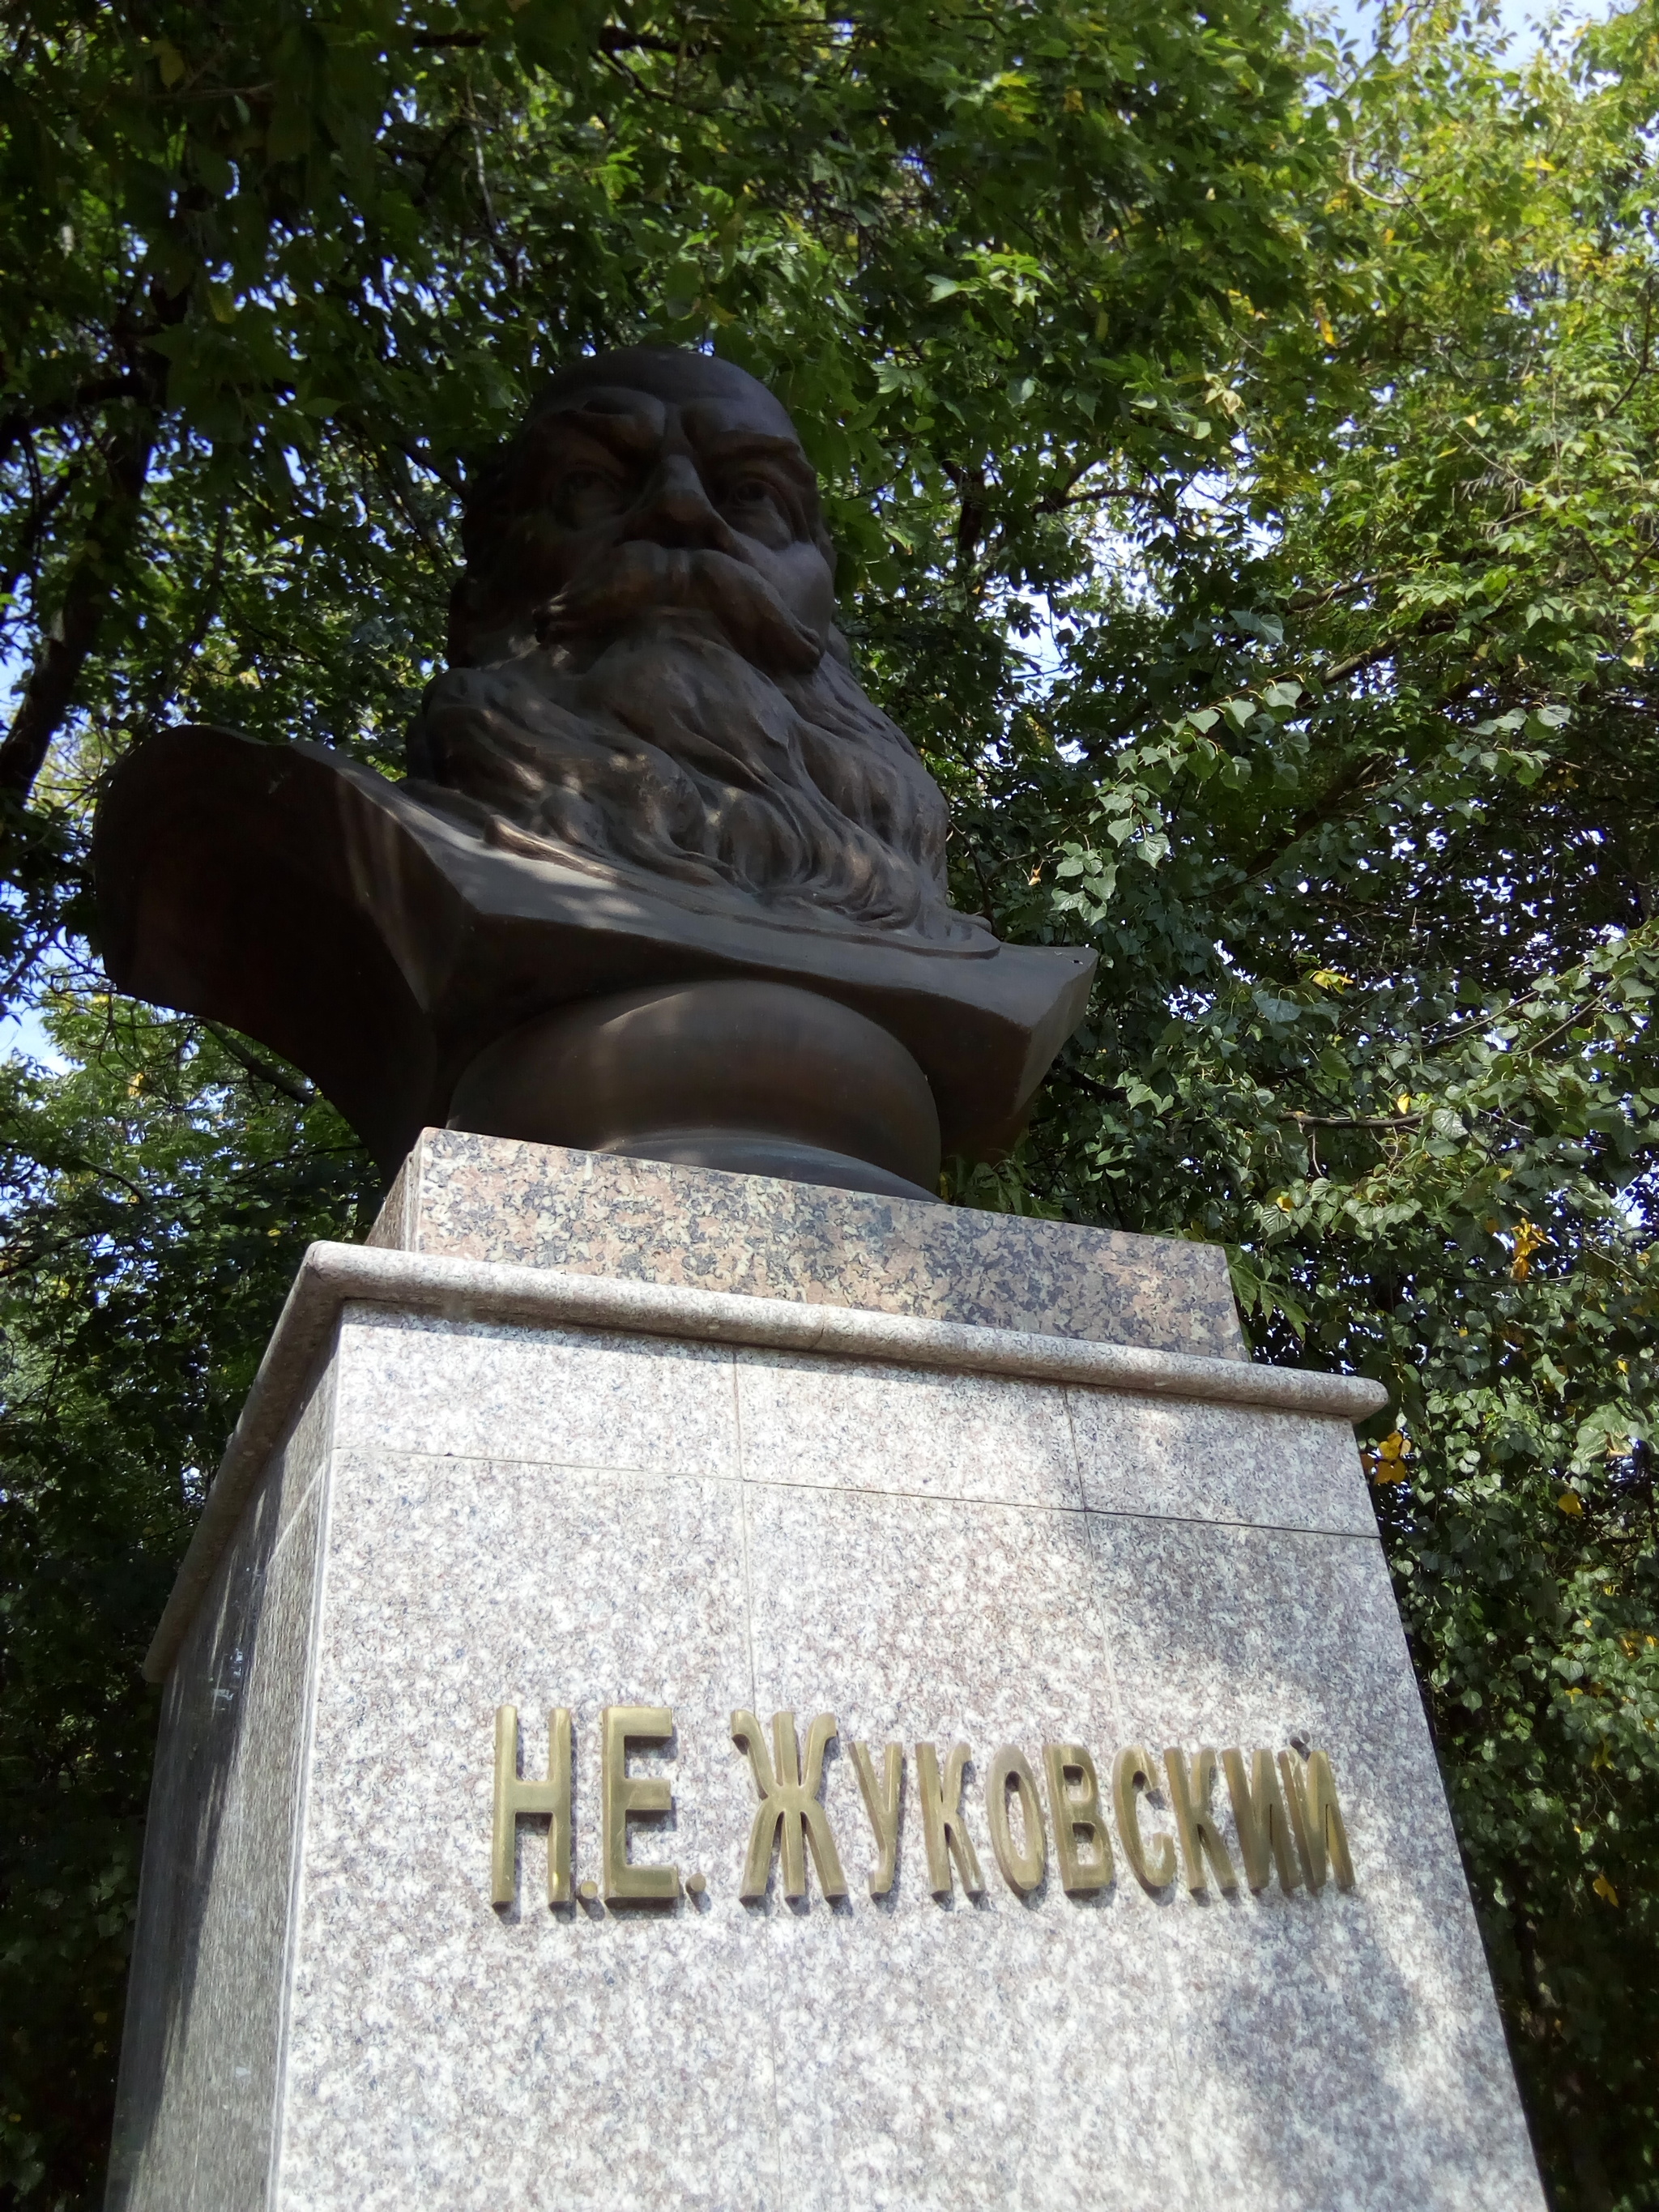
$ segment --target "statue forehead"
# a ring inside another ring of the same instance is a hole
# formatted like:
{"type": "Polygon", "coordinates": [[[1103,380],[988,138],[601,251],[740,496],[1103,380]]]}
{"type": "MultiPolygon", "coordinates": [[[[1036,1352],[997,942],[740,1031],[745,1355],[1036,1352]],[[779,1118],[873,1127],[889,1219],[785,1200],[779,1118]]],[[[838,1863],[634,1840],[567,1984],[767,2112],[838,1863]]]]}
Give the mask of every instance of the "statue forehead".
{"type": "Polygon", "coordinates": [[[597,401],[604,411],[616,411],[631,394],[647,402],[639,413],[659,427],[665,407],[678,408],[714,425],[750,428],[799,443],[788,412],[763,385],[732,363],[708,355],[669,349],[631,348],[588,356],[559,371],[534,403],[532,420],[583,408],[597,401]]]}

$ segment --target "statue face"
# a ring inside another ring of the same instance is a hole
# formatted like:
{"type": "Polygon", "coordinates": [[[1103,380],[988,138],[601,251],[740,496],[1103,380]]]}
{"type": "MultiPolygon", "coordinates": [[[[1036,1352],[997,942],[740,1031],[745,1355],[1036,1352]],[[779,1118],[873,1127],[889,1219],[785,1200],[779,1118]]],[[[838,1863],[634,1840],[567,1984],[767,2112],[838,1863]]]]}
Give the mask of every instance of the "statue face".
{"type": "Polygon", "coordinates": [[[759,386],[734,377],[731,392],[670,398],[619,381],[595,381],[559,396],[537,422],[538,574],[554,600],[574,592],[628,545],[721,555],[756,572],[821,647],[834,617],[833,574],[817,524],[815,475],[781,407],[759,386]]]}
{"type": "Polygon", "coordinates": [[[520,432],[469,482],[461,530],[468,565],[451,601],[451,669],[431,685],[409,738],[410,790],[505,850],[601,866],[738,902],[748,914],[790,915],[791,927],[889,933],[976,951],[992,944],[981,926],[950,910],[943,867],[948,823],[942,795],[904,736],[861,691],[833,622],[833,553],[820,519],[816,478],[785,409],[765,387],[730,361],[702,353],[641,346],[581,359],[554,376],[520,432]]]}

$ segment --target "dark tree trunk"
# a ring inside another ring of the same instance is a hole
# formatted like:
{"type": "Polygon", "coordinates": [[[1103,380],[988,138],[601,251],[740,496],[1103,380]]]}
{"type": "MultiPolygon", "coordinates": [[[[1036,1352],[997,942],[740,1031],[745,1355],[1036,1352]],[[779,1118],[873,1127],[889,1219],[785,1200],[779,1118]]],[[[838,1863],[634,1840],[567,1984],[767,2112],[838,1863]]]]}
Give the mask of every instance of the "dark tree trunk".
{"type": "Polygon", "coordinates": [[[20,705],[0,748],[0,795],[18,802],[26,801],[55,738],[64,726],[87,660],[94,651],[112,599],[123,556],[133,538],[154,447],[157,421],[146,409],[115,432],[106,460],[106,483],[91,513],[83,544],[74,562],[61,607],[40,647],[20,705]]]}

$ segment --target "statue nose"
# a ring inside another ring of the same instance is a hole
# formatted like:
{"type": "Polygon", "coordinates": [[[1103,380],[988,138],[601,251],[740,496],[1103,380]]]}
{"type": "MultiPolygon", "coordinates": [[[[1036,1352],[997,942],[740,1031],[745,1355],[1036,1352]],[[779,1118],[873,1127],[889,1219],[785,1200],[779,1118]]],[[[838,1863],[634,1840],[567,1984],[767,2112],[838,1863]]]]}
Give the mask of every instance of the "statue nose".
{"type": "Polygon", "coordinates": [[[668,545],[693,545],[715,544],[725,535],[725,526],[708,497],[694,462],[688,455],[670,453],[663,459],[650,485],[634,533],[668,545]]]}

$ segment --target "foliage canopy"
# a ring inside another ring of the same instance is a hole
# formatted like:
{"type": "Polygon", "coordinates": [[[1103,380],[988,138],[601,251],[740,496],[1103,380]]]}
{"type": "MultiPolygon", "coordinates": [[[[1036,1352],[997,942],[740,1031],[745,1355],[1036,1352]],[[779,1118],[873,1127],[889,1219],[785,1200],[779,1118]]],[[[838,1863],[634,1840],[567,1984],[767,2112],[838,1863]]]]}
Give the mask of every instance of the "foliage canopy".
{"type": "Polygon", "coordinates": [[[1257,1352],[1375,1373],[1396,1394],[1367,1462],[1540,2148],[1563,2208],[1659,2204],[1659,1620],[1652,1454],[1656,836],[1655,219],[1659,20],[1651,0],[1516,67],[1486,27],[1435,2],[1389,15],[1364,55],[1310,32],[1279,4],[882,0],[835,15],[778,0],[696,11],[281,0],[111,6],[26,0],[0,31],[0,637],[19,690],[0,757],[12,890],[0,916],[10,1003],[43,1007],[54,1056],[4,1073],[0,1748],[15,1817],[0,1847],[0,2193],[20,2206],[90,2203],[99,2179],[153,1712],[134,1670],[202,1488],[303,1243],[362,1226],[371,1171],[329,1108],[244,1040],[109,1000],[88,948],[83,843],[99,774],[134,739],[175,715],[332,743],[396,773],[403,728],[438,652],[465,468],[502,435],[547,365],[583,347],[644,338],[715,345],[769,379],[797,411],[826,480],[848,626],[877,695],[923,747],[954,804],[958,896],[1008,935],[1096,943],[1103,986],[1015,1161],[953,1174],[956,1198],[1225,1243],[1257,1352]]]}

